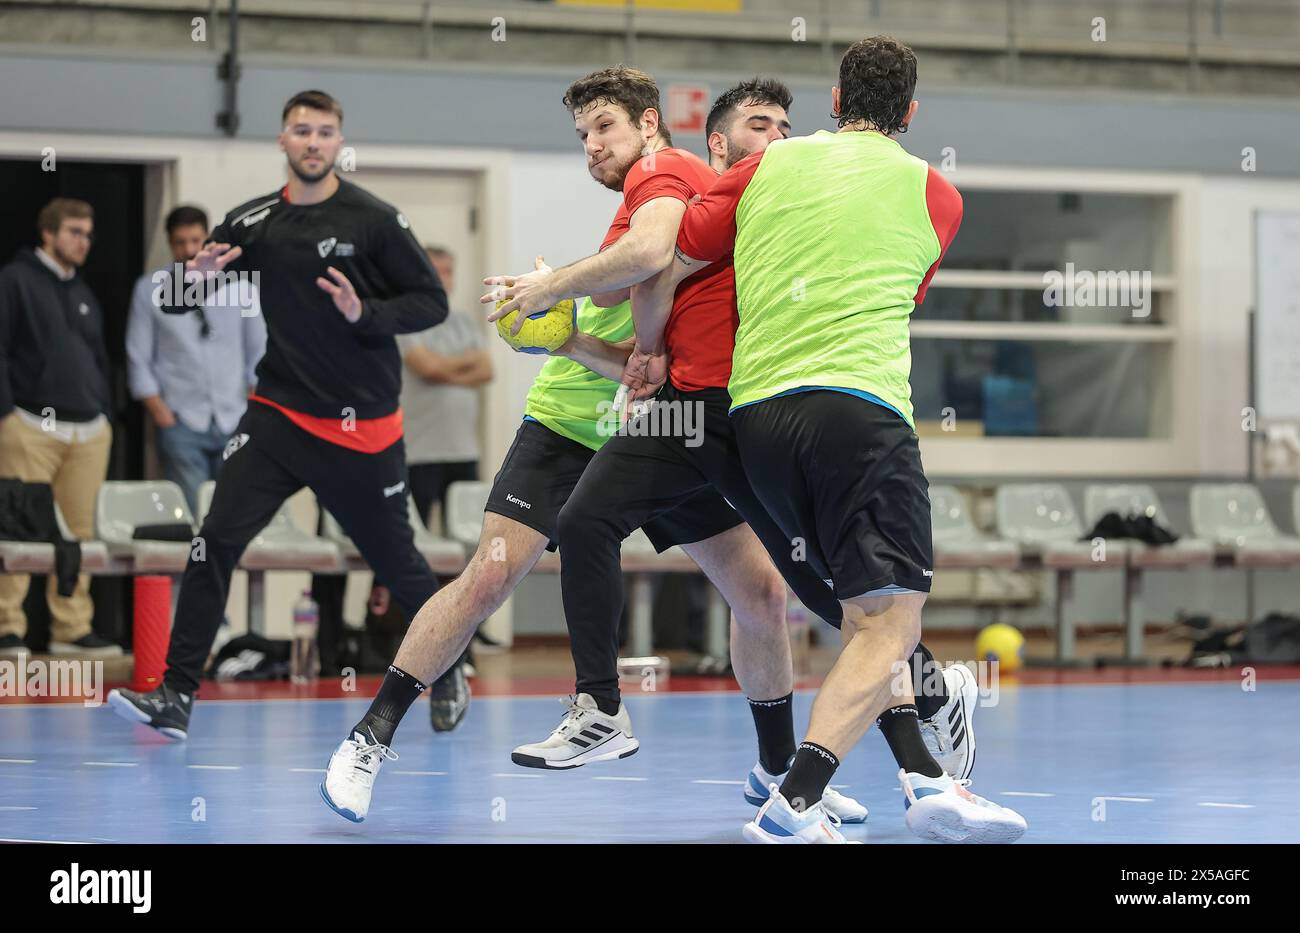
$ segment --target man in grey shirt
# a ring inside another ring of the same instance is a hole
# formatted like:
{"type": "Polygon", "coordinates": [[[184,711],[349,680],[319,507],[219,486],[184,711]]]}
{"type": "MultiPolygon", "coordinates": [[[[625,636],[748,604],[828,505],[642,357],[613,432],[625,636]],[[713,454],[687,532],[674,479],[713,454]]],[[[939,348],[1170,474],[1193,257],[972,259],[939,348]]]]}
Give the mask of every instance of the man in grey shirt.
{"type": "MultiPolygon", "coordinates": [[[[255,369],[265,350],[266,328],[254,293],[226,293],[183,314],[163,313],[159,296],[173,293],[169,278],[176,273],[174,265],[140,276],[133,294],[126,339],[129,385],[132,396],[141,401],[157,427],[158,449],[165,478],[178,483],[197,517],[197,490],[205,480],[215,479],[226,445],[245,410],[249,388],[255,383],[255,369]]],[[[197,253],[208,236],[208,216],[199,208],[182,206],[171,211],[166,220],[167,239],[176,263],[184,263],[197,253]]]]}
{"type": "MultiPolygon", "coordinates": [[[[432,506],[437,503],[444,517],[446,490],[452,482],[478,480],[480,451],[479,435],[480,387],[492,379],[492,366],[484,340],[484,324],[481,316],[462,311],[453,307],[452,313],[439,326],[417,333],[397,337],[404,364],[401,400],[410,488],[421,517],[428,523],[432,506]]],[[[424,247],[449,296],[454,295],[455,257],[443,247],[424,247]]]]}

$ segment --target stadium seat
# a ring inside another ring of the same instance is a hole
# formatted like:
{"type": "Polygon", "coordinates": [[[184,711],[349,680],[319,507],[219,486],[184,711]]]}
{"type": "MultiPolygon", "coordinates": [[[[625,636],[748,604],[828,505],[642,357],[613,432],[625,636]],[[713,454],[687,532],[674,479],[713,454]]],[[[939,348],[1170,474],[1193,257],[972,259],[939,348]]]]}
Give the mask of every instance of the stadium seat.
{"type": "Polygon", "coordinates": [[[1044,567],[1075,569],[1117,569],[1123,565],[1127,549],[1124,542],[1108,542],[1099,560],[1093,543],[1084,539],[1085,531],[1068,493],[1062,485],[1053,483],[1003,484],[996,491],[996,519],[998,534],[1020,545],[1022,553],[1038,555],[1044,567]]]}
{"type": "Polygon", "coordinates": [[[128,563],[130,573],[151,573],[178,574],[184,571],[191,549],[191,542],[137,540],[132,537],[138,526],[177,523],[193,526],[193,519],[181,489],[172,481],[107,481],[102,484],[97,495],[95,522],[97,538],[103,541],[112,560],[128,563]]]}
{"type": "MultiPolygon", "coordinates": [[[[1114,512],[1124,516],[1132,514],[1148,515],[1164,528],[1174,530],[1153,488],[1146,484],[1094,484],[1086,487],[1084,501],[1085,523],[1091,528],[1105,513],[1114,512]]],[[[1174,569],[1213,564],[1214,548],[1210,541],[1194,537],[1181,537],[1170,545],[1152,546],[1139,541],[1127,540],[1129,564],[1143,568],[1169,568],[1174,569]]]]}
{"type": "Polygon", "coordinates": [[[1057,587],[1054,615],[1057,634],[1056,658],[1059,663],[1074,660],[1074,626],[1065,611],[1073,592],[1073,573],[1082,570],[1125,570],[1127,549],[1124,542],[1106,542],[1100,550],[1091,541],[1083,540],[1085,531],[1068,493],[1062,485],[1053,483],[1003,485],[996,490],[996,524],[999,535],[1018,544],[1027,563],[1055,571],[1057,587]]]}
{"type": "MultiPolygon", "coordinates": [[[[301,530],[293,521],[286,502],[276,513],[264,529],[254,537],[243,553],[239,566],[248,571],[306,571],[326,573],[342,570],[342,557],[337,544],[301,530]]],[[[216,482],[208,481],[200,486],[198,492],[198,521],[201,526],[210,508],[216,482]]]]}
{"type": "Polygon", "coordinates": [[[1228,553],[1235,565],[1251,567],[1287,567],[1300,565],[1300,537],[1281,534],[1268,512],[1258,491],[1253,485],[1242,483],[1194,484],[1190,493],[1192,527],[1196,535],[1207,539],[1228,553]]]}
{"type": "Polygon", "coordinates": [[[445,524],[448,536],[469,549],[476,548],[479,540],[484,510],[491,488],[491,483],[477,481],[458,481],[448,485],[445,524]]]}
{"type": "MultiPolygon", "coordinates": [[[[49,574],[55,571],[54,545],[48,542],[30,541],[0,541],[0,567],[8,573],[49,574]]],[[[93,575],[103,573],[109,568],[109,556],[107,547],[101,540],[81,541],[81,554],[80,573],[93,575]]],[[[67,540],[76,540],[67,525],[56,502],[54,508],[57,525],[63,538],[67,540]]]]}
{"type": "Polygon", "coordinates": [[[968,510],[965,498],[956,487],[949,485],[931,485],[930,492],[934,560],[937,567],[957,569],[1014,569],[1020,563],[1020,548],[1015,542],[995,539],[976,528],[968,510]]]}
{"type": "MultiPolygon", "coordinates": [[[[1142,572],[1152,569],[1178,570],[1214,564],[1214,548],[1211,542],[1193,537],[1181,537],[1172,544],[1153,546],[1136,540],[1127,540],[1128,564],[1125,575],[1124,601],[1125,611],[1125,658],[1136,661],[1144,655],[1145,614],[1142,600],[1142,572]]],[[[1148,516],[1170,531],[1174,530],[1153,488],[1146,484],[1094,484],[1086,487],[1084,497],[1085,522],[1091,527],[1104,515],[1112,511],[1123,516],[1135,514],[1148,516]]]]}
{"type": "MultiPolygon", "coordinates": [[[[415,545],[435,573],[442,575],[458,574],[465,566],[466,550],[459,542],[435,537],[421,522],[412,497],[408,494],[407,501],[409,522],[413,530],[415,545]]],[[[346,534],[337,521],[329,512],[325,510],[321,537],[337,545],[346,565],[352,569],[363,569],[366,565],[356,546],[346,534]]]]}

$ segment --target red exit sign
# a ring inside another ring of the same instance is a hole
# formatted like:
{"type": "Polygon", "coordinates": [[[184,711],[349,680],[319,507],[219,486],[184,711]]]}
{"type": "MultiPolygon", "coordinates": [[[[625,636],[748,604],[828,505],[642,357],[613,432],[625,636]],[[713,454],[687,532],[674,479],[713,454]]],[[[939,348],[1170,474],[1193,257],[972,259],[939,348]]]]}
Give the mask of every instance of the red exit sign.
{"type": "Polygon", "coordinates": [[[703,134],[710,103],[709,91],[707,85],[689,84],[677,84],[668,86],[667,95],[667,124],[671,133],[703,134]]]}

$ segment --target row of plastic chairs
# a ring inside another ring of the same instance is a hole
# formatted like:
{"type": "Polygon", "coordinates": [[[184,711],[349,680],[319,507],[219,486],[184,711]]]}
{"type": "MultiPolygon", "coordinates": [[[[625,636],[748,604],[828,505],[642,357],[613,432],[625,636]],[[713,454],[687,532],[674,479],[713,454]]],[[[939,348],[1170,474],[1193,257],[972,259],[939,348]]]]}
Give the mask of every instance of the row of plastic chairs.
{"type": "MultiPolygon", "coordinates": [[[[170,524],[199,529],[211,505],[216,483],[203,483],[198,492],[198,516],[192,514],[178,485],[167,481],[106,481],[100,488],[96,504],[95,539],[82,542],[82,571],[91,575],[181,574],[195,545],[190,541],[160,541],[135,538],[136,530],[144,526],[170,524]]],[[[359,550],[332,515],[324,513],[320,535],[303,529],[293,520],[286,502],[246,547],[239,566],[248,573],[250,630],[264,631],[265,573],[279,571],[334,573],[367,569],[359,550]]],[[[490,484],[463,481],[449,487],[446,520],[447,538],[433,534],[418,514],[412,497],[407,497],[408,515],[416,546],[437,575],[459,574],[477,546],[490,484]]],[[[622,565],[631,576],[629,600],[631,640],[634,653],[649,654],[651,645],[652,574],[667,572],[693,572],[697,568],[678,547],[658,555],[647,537],[639,530],[624,544],[622,565]]],[[[51,573],[54,568],[54,548],[47,542],[0,542],[0,568],[9,573],[51,573]]],[[[558,556],[548,553],[534,569],[540,572],[559,572],[558,556]]],[[[716,641],[725,648],[727,637],[725,611],[721,623],[712,622],[716,641]]],[[[73,538],[61,515],[57,515],[64,538],[73,538]]]]}
{"type": "MultiPolygon", "coordinates": [[[[936,566],[941,568],[1044,569],[1057,573],[1056,620],[1059,658],[1073,658],[1074,633],[1064,613],[1075,571],[1117,569],[1125,572],[1126,655],[1140,657],[1142,640],[1141,572],[1150,569],[1177,569],[1223,563],[1249,568],[1300,566],[1300,537],[1280,533],[1255,486],[1247,484],[1195,484],[1190,491],[1191,534],[1168,546],[1154,547],[1131,541],[1107,541],[1102,549],[1083,536],[1106,512],[1147,515],[1166,527],[1173,527],[1153,487],[1142,484],[1092,484],[1085,489],[1082,517],[1064,486],[1050,483],[1006,484],[995,491],[995,537],[978,530],[962,493],[955,486],[935,485],[930,488],[936,566]]],[[[91,574],[181,573],[188,559],[191,543],[135,539],[136,528],[167,522],[200,526],[211,504],[214,484],[206,482],[199,492],[199,516],[192,516],[179,487],[167,481],[112,481],[102,484],[96,506],[96,540],[82,542],[82,571],[91,574]]],[[[284,570],[333,573],[366,568],[360,553],[332,516],[325,514],[320,536],[300,529],[285,505],[250,543],[239,565],[250,574],[250,611],[257,631],[261,624],[263,573],[284,570]]],[[[490,484],[464,481],[450,486],[445,521],[447,538],[429,532],[408,495],[408,513],[417,547],[438,574],[456,574],[477,545],[490,484]]],[[[632,651],[650,653],[650,573],[696,570],[678,547],[658,555],[640,530],[624,543],[623,567],[632,574],[632,651]]],[[[0,542],[0,564],[7,573],[48,573],[54,569],[53,545],[39,542],[0,542]]],[[[720,605],[710,626],[725,645],[725,612],[720,605]]],[[[558,571],[558,559],[550,554],[535,568],[542,572],[558,571]]],[[[1293,493],[1294,524],[1300,529],[1300,485],[1293,493]]],[[[58,515],[64,537],[72,537],[58,515]]]]}
{"type": "MultiPolygon", "coordinates": [[[[1096,484],[1085,487],[1082,517],[1076,510],[1068,492],[1062,484],[1034,483],[1000,485],[995,494],[996,539],[977,530],[961,492],[954,486],[931,487],[932,519],[937,563],[952,566],[1016,566],[1027,556],[1037,556],[1047,567],[1066,566],[1080,569],[1097,564],[1131,563],[1143,567],[1184,567],[1223,561],[1245,566],[1300,566],[1300,536],[1282,534],[1269,513],[1257,488],[1247,483],[1193,484],[1189,494],[1191,534],[1170,545],[1150,546],[1135,541],[1108,541],[1101,551],[1083,537],[1105,513],[1147,516],[1177,533],[1153,487],[1145,484],[1096,484]]],[[[1294,522],[1300,529],[1300,488],[1293,491],[1294,522]]]]}
{"type": "MultiPolygon", "coordinates": [[[[1222,565],[1241,567],[1247,571],[1247,616],[1253,615],[1253,569],[1266,567],[1289,568],[1300,566],[1300,537],[1281,533],[1254,485],[1239,483],[1193,484],[1189,494],[1191,533],[1170,544],[1157,546],[1131,540],[1104,540],[1098,543],[1085,537],[1106,513],[1146,516],[1177,534],[1153,487],[1145,484],[1095,484],[1085,487],[1083,516],[1076,511],[1070,495],[1062,484],[1031,483],[1002,485],[995,492],[995,537],[978,531],[961,492],[953,486],[934,486],[930,489],[936,567],[1044,570],[1055,572],[1057,588],[1054,610],[1057,660],[1070,662],[1075,656],[1075,628],[1066,610],[1072,595],[1075,571],[1122,570],[1126,659],[1142,658],[1145,623],[1142,599],[1143,573],[1155,569],[1173,570],[1222,565]]],[[[1296,486],[1292,499],[1295,527],[1300,529],[1300,488],[1296,486]]]]}

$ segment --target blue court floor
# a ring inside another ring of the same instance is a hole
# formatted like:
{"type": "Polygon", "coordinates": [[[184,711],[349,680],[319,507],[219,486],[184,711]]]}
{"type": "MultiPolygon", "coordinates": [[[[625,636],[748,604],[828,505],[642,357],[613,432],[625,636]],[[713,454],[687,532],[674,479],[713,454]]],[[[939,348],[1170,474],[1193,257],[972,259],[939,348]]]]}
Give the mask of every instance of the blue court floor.
{"type": "MultiPolygon", "coordinates": [[[[395,741],[400,760],[385,764],[368,821],[354,826],[327,809],[316,792],[331,750],[368,705],[366,700],[200,701],[188,744],[172,744],[97,707],[0,706],[0,837],[19,840],[145,842],[740,842],[740,826],[754,812],[741,798],[741,784],[755,759],[752,720],[738,693],[678,694],[627,699],[642,750],[629,759],[554,774],[518,768],[508,760],[512,746],[546,736],[564,710],[553,698],[476,698],[464,725],[450,737],[432,734],[423,703],[414,708],[395,741]]],[[[1030,823],[1025,842],[1300,842],[1299,682],[1261,682],[1253,693],[1232,685],[1023,686],[1003,689],[997,704],[976,713],[978,753],[972,789],[1020,811],[1030,823]]],[[[869,843],[916,842],[905,827],[895,767],[874,729],[839,770],[835,783],[871,807],[870,821],[846,832],[869,843]]],[[[813,694],[797,695],[796,726],[804,726],[813,694]]]]}

